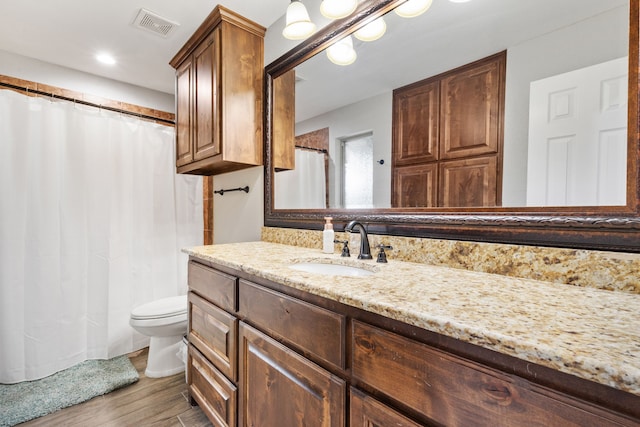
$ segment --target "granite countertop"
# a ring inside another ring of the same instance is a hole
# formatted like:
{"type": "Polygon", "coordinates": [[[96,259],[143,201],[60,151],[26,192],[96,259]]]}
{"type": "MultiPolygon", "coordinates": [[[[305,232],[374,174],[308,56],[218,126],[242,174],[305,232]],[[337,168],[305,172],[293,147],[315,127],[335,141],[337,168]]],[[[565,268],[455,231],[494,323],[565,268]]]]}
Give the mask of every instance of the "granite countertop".
{"type": "Polygon", "coordinates": [[[319,250],[262,242],[250,242],[189,248],[182,250],[193,257],[212,262],[416,326],[629,392],[640,396],[640,295],[564,285],[450,268],[390,260],[388,264],[357,260],[355,256],[343,259],[337,254],[324,254],[319,250]],[[359,266],[376,272],[368,277],[329,276],[304,272],[288,268],[293,262],[320,261],[359,266]]]}

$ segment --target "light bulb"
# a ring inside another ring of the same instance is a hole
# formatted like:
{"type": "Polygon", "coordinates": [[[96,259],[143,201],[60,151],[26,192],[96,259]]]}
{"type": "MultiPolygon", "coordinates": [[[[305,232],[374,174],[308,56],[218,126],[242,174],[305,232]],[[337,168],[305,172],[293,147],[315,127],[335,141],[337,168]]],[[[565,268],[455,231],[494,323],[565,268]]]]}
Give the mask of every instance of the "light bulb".
{"type": "Polygon", "coordinates": [[[286,25],[282,33],[285,38],[293,40],[298,40],[306,38],[312,34],[316,30],[316,25],[310,20],[309,15],[304,5],[298,0],[292,0],[287,9],[286,16],[286,25]]]}
{"type": "Polygon", "coordinates": [[[420,15],[426,12],[431,6],[433,0],[409,0],[394,9],[397,15],[407,18],[415,17],[420,15]]]}
{"type": "Polygon", "coordinates": [[[107,53],[100,53],[95,56],[95,57],[98,61],[104,64],[109,65],[114,65],[117,63],[116,62],[115,58],[111,55],[107,53]]]}
{"type": "Polygon", "coordinates": [[[354,35],[356,38],[362,41],[367,41],[367,42],[376,40],[383,36],[386,31],[386,24],[382,16],[373,21],[367,24],[363,27],[355,32],[354,35]]]}
{"type": "Polygon", "coordinates": [[[356,60],[357,56],[356,52],[353,48],[353,44],[351,36],[347,36],[327,48],[326,52],[329,60],[335,64],[344,66],[352,64],[356,60]]]}
{"type": "Polygon", "coordinates": [[[328,18],[333,19],[338,19],[343,18],[353,13],[357,6],[357,0],[323,0],[320,6],[320,11],[322,15],[328,18]]]}

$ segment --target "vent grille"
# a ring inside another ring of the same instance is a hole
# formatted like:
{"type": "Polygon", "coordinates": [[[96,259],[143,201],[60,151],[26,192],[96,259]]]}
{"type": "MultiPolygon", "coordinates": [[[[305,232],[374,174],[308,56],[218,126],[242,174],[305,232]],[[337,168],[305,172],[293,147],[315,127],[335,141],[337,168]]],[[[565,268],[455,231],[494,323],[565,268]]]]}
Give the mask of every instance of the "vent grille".
{"type": "Polygon", "coordinates": [[[153,33],[161,36],[165,38],[175,31],[179,24],[175,22],[173,22],[145,9],[141,9],[133,22],[133,26],[153,33]]]}

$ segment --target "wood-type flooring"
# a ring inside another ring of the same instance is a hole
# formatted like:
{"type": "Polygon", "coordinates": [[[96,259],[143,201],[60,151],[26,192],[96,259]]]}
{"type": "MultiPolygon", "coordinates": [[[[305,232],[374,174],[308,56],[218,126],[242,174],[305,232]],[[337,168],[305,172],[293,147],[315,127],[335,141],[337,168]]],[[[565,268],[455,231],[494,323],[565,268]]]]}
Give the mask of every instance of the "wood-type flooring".
{"type": "Polygon", "coordinates": [[[192,407],[188,402],[187,389],[184,373],[164,378],[147,378],[144,374],[147,356],[147,348],[128,355],[138,371],[140,378],[138,382],[102,396],[97,397],[85,402],[27,422],[19,425],[33,427],[47,426],[92,427],[102,426],[117,427],[208,427],[212,425],[200,409],[196,406],[192,407]]]}

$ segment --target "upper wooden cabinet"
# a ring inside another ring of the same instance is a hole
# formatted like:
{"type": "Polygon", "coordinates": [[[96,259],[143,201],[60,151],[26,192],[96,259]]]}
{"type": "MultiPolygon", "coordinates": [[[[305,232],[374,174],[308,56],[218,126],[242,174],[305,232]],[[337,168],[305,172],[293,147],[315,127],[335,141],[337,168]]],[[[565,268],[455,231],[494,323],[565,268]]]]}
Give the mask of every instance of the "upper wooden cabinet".
{"type": "Polygon", "coordinates": [[[264,67],[264,48],[263,43],[265,28],[221,6],[217,6],[188,41],[169,63],[176,69],[176,164],[178,173],[213,175],[263,164],[263,132],[262,128],[264,67]]]}
{"type": "Polygon", "coordinates": [[[291,170],[295,169],[295,70],[291,70],[273,80],[273,100],[272,133],[273,166],[276,171],[283,170],[291,170]]]}
{"type": "Polygon", "coordinates": [[[503,52],[448,72],[395,90],[393,96],[393,142],[392,207],[482,207],[499,206],[501,201],[501,180],[506,53],[503,52]]]}

